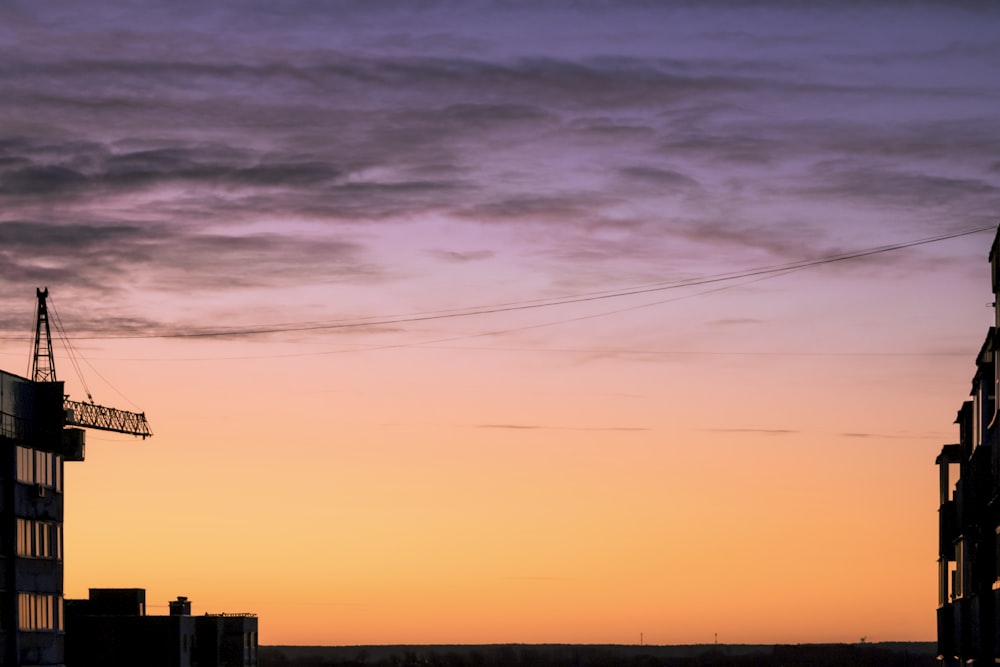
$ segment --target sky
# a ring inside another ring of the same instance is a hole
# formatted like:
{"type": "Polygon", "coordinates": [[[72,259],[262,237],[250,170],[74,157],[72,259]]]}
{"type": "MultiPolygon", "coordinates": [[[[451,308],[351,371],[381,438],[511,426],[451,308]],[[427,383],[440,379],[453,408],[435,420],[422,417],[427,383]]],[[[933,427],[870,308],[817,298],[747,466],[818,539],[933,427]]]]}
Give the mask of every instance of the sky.
{"type": "Polygon", "coordinates": [[[167,601],[185,594],[196,612],[256,612],[262,644],[527,643],[781,643],[935,638],[938,451],[959,436],[952,420],[969,391],[977,353],[992,319],[988,253],[1000,210],[1000,4],[979,2],[509,1],[67,2],[0,4],[0,368],[28,373],[36,287],[43,287],[72,348],[56,341],[55,367],[71,398],[146,413],[153,439],[89,431],[86,462],[66,464],[65,595],[85,598],[89,587],[146,587],[149,613],[167,613],[167,601]]]}

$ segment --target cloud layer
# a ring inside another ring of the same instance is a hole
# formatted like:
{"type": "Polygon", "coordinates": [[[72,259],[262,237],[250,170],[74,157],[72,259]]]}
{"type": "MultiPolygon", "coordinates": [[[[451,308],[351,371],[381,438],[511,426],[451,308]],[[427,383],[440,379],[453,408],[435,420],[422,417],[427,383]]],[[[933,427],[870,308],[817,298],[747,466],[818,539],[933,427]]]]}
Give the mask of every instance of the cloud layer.
{"type": "Polygon", "coordinates": [[[900,11],[899,40],[891,46],[820,7],[807,10],[782,2],[760,4],[761,24],[747,24],[742,2],[705,14],[693,6],[634,3],[614,8],[595,3],[527,5],[479,3],[474,14],[447,3],[369,7],[341,4],[276,13],[262,4],[223,5],[213,16],[161,8],[154,17],[128,5],[80,13],[74,6],[6,7],[0,39],[3,135],[0,139],[0,233],[3,237],[4,275],[17,295],[38,283],[68,283],[80,293],[106,292],[138,279],[151,290],[216,290],[340,281],[392,280],[387,255],[399,255],[363,230],[407,228],[423,220],[444,220],[505,239],[504,246],[428,238],[415,250],[447,267],[501,256],[525,258],[545,282],[565,288],[582,279],[581,264],[640,280],[661,276],[665,264],[692,273],[692,251],[715,252],[742,265],[822,255],[854,237],[861,245],[989,224],[1000,204],[995,117],[1000,89],[985,64],[999,49],[981,28],[982,16],[968,7],[929,4],[910,14],[901,7],[852,8],[875,19],[900,11]],[[548,39],[533,26],[554,26],[548,39]],[[915,39],[934,24],[933,39],[915,39]],[[945,68],[961,77],[934,76],[945,68]]]}

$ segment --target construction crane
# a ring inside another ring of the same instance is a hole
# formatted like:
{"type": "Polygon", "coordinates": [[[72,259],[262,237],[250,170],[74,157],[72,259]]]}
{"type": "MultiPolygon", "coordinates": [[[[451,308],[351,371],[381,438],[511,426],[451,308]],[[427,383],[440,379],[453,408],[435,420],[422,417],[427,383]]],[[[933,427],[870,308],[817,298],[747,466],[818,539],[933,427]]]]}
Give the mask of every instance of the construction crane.
{"type": "MultiPolygon", "coordinates": [[[[123,433],[143,438],[151,437],[152,433],[144,413],[136,413],[94,404],[92,398],[89,402],[71,401],[66,395],[63,404],[67,425],[123,433]]],[[[37,313],[31,374],[31,379],[36,382],[57,382],[47,304],[48,289],[37,288],[36,292],[37,296],[37,313]]]]}

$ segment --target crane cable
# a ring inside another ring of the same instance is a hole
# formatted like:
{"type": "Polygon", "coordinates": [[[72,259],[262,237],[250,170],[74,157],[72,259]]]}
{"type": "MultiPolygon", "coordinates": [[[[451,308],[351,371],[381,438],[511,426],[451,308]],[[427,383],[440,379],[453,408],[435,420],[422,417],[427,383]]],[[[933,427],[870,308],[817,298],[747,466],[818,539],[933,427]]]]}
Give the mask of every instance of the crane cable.
{"type": "Polygon", "coordinates": [[[62,323],[50,294],[47,301],[48,308],[51,312],[58,337],[62,340],[68,356],[77,376],[83,387],[89,401],[93,404],[93,399],[90,391],[83,374],[77,356],[81,356],[69,338],[62,323]]]}

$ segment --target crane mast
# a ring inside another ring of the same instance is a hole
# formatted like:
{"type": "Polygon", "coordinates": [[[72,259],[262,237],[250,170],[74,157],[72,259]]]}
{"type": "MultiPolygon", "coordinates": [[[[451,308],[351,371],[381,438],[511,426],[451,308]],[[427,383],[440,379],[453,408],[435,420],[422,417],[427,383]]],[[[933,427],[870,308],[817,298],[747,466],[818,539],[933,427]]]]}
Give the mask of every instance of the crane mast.
{"type": "MultiPolygon", "coordinates": [[[[144,413],[138,413],[97,405],[93,401],[87,402],[71,401],[66,395],[63,406],[66,416],[66,424],[70,425],[128,434],[143,438],[150,437],[152,433],[144,413]]],[[[39,288],[36,290],[37,300],[37,310],[31,378],[35,382],[57,382],[47,305],[48,290],[39,288]]]]}
{"type": "Polygon", "coordinates": [[[45,382],[56,381],[56,377],[50,328],[46,300],[48,293],[47,289],[36,288],[37,300],[37,311],[34,341],[34,350],[31,373],[32,379],[37,382],[45,382]],[[41,339],[44,331],[44,341],[41,339]]]}

